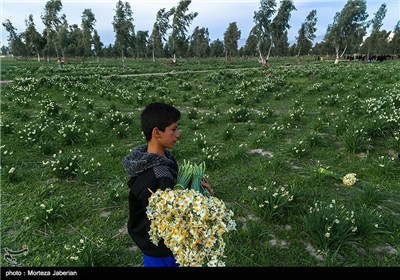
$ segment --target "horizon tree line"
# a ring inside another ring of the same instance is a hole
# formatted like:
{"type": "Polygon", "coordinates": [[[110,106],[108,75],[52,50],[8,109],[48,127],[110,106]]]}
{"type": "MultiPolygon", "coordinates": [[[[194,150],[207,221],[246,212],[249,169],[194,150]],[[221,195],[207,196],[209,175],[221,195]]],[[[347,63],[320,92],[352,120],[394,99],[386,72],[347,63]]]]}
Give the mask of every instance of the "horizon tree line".
{"type": "Polygon", "coordinates": [[[97,19],[91,9],[85,9],[82,13],[80,25],[68,23],[66,15],[62,13],[62,0],[49,0],[45,5],[41,19],[45,27],[41,34],[37,31],[32,13],[25,22],[26,30],[19,34],[8,18],[2,23],[8,33],[8,46],[1,46],[2,55],[11,54],[15,56],[36,56],[38,61],[44,59],[49,62],[51,57],[62,57],[65,61],[67,57],[79,58],[83,65],[87,59],[98,59],[102,57],[120,58],[123,64],[126,58],[151,58],[154,62],[158,58],[171,58],[174,65],[177,61],[177,57],[224,57],[228,61],[237,56],[247,56],[258,57],[261,64],[267,67],[270,56],[334,55],[337,61],[346,54],[363,53],[368,54],[400,54],[400,19],[392,31],[380,30],[387,11],[386,4],[382,4],[372,19],[368,20],[366,0],[348,0],[342,10],[336,13],[332,24],[328,25],[324,38],[321,42],[314,44],[318,11],[312,9],[300,26],[295,44],[289,45],[288,38],[289,23],[292,12],[296,10],[293,0],[281,0],[278,8],[277,0],[260,0],[259,9],[254,12],[253,20],[254,24],[244,45],[239,48],[238,43],[242,36],[236,22],[230,22],[223,36],[223,40],[217,39],[211,42],[209,35],[208,28],[196,26],[190,36],[188,33],[189,27],[198,14],[197,12],[187,12],[192,0],[180,0],[178,5],[169,9],[161,8],[157,13],[151,32],[142,30],[135,31],[133,12],[130,2],[117,1],[112,23],[115,36],[114,44],[104,45],[95,27],[97,19]],[[371,27],[370,36],[366,37],[369,26],[371,27]]]}

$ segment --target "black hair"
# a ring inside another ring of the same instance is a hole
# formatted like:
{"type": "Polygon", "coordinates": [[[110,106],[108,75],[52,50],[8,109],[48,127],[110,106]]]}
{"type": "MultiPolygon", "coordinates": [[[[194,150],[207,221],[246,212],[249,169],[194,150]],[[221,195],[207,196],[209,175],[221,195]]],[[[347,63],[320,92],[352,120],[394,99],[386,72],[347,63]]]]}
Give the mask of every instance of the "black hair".
{"type": "Polygon", "coordinates": [[[160,131],[165,131],[165,128],[173,123],[178,122],[181,116],[180,111],[171,105],[159,102],[155,102],[147,105],[141,114],[141,127],[147,141],[150,141],[152,135],[152,131],[156,126],[160,131]]]}

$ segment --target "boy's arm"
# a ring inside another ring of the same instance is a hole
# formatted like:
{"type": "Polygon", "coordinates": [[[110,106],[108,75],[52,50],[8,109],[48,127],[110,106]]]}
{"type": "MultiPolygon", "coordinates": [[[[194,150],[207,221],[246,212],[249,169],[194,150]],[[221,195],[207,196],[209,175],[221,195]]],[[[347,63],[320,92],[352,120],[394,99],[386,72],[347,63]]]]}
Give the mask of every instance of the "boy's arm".
{"type": "Polygon", "coordinates": [[[139,199],[147,202],[149,197],[151,196],[151,192],[155,192],[159,189],[164,190],[168,188],[169,188],[173,189],[176,183],[176,180],[170,167],[166,166],[157,166],[153,168],[155,178],[145,186],[142,189],[140,193],[138,193],[138,197],[139,199]]]}

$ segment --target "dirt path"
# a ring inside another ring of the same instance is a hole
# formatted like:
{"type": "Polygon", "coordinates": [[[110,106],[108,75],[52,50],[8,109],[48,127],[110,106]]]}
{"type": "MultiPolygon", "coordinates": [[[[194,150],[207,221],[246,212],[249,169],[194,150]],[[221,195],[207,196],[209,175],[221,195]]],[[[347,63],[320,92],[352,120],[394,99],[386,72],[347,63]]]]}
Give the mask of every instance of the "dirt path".
{"type": "MultiPolygon", "coordinates": [[[[260,67],[247,67],[247,68],[217,69],[198,70],[194,70],[190,71],[189,70],[177,71],[173,70],[169,72],[151,73],[128,74],[123,74],[118,76],[125,78],[130,77],[151,76],[155,76],[172,75],[188,73],[205,73],[209,72],[228,71],[244,70],[251,69],[260,69],[260,67]]],[[[0,81],[0,84],[7,84],[12,82],[14,80],[2,80],[4,81],[0,81]]],[[[116,75],[112,75],[108,76],[104,76],[104,78],[109,78],[114,76],[116,75]]]]}

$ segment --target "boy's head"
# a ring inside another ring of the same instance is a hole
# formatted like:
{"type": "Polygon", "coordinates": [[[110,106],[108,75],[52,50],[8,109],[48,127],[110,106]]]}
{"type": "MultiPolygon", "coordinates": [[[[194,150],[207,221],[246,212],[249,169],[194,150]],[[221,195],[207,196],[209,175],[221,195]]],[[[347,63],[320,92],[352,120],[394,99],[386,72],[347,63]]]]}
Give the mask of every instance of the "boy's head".
{"type": "Polygon", "coordinates": [[[163,103],[155,102],[157,103],[152,103],[148,105],[144,109],[141,114],[141,127],[147,141],[150,141],[152,136],[152,132],[155,127],[162,131],[165,131],[165,128],[174,123],[178,122],[181,116],[180,111],[174,107],[170,105],[163,103]]]}

